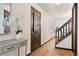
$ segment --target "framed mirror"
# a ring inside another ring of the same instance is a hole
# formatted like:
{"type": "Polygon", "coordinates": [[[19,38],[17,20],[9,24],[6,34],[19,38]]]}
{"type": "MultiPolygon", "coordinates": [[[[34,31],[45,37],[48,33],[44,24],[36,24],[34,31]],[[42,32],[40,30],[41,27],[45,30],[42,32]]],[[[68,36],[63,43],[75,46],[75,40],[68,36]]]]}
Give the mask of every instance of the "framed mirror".
{"type": "Polygon", "coordinates": [[[11,4],[9,3],[1,3],[0,6],[0,11],[1,9],[0,14],[1,14],[0,17],[1,18],[0,21],[1,22],[0,25],[0,34],[9,34],[10,32],[10,24],[11,16],[10,18],[11,10],[11,4]]]}

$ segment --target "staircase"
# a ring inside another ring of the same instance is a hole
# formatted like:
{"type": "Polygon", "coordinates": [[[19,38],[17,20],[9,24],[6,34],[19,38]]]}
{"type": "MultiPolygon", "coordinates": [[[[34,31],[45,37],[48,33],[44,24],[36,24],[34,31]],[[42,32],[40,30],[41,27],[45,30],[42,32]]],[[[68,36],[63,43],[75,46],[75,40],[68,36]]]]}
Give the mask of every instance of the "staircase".
{"type": "Polygon", "coordinates": [[[72,18],[70,18],[66,23],[59,28],[56,29],[56,44],[60,43],[60,42],[72,34],[72,18]]]}
{"type": "Polygon", "coordinates": [[[77,3],[74,3],[73,8],[72,8],[72,18],[69,19],[65,24],[61,26],[61,27],[56,29],[56,46],[55,47],[59,47],[59,48],[62,48],[63,47],[65,49],[66,48],[66,49],[71,49],[74,52],[75,55],[77,55],[78,52],[77,51],[78,51],[77,49],[79,48],[77,48],[78,46],[77,45],[78,43],[77,43],[78,39],[77,39],[78,33],[77,32],[79,31],[77,30],[78,27],[77,24],[78,19],[77,19],[78,17],[77,16],[78,15],[78,10],[77,9],[78,9],[78,4],[77,3]],[[69,38],[71,38],[69,39],[69,38]],[[63,42],[63,44],[62,43],[63,42]],[[70,40],[70,41],[69,41],[70,40]]]}

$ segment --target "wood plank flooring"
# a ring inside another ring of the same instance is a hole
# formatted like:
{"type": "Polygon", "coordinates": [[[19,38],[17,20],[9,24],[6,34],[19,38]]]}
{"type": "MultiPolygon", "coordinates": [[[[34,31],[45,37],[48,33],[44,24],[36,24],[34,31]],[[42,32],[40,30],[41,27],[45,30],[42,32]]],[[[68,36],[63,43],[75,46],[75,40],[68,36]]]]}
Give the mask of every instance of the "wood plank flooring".
{"type": "Polygon", "coordinates": [[[33,52],[30,56],[74,56],[73,52],[70,50],[59,49],[55,49],[55,39],[53,39],[51,40],[44,45],[39,48],[33,52]]]}

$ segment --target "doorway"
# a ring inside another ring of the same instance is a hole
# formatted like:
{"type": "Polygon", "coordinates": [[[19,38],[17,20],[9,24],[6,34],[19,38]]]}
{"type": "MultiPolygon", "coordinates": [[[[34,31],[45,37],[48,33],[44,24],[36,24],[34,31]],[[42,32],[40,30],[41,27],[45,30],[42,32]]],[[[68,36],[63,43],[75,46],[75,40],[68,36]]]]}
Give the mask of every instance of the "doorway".
{"type": "Polygon", "coordinates": [[[41,46],[41,13],[35,9],[36,8],[31,7],[31,52],[32,52],[41,46]]]}
{"type": "Polygon", "coordinates": [[[77,12],[78,14],[77,10],[77,6],[78,8],[77,3],[74,3],[74,5],[72,11],[72,48],[74,52],[75,55],[77,55],[77,12]]]}

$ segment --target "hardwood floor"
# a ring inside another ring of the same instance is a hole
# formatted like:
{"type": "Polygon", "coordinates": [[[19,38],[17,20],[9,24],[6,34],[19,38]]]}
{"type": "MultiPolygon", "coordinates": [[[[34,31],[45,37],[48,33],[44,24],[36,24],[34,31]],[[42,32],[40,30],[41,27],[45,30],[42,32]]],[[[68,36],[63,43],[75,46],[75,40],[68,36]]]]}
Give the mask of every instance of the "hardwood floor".
{"type": "Polygon", "coordinates": [[[51,40],[44,45],[39,48],[33,52],[30,56],[74,56],[73,52],[70,50],[59,49],[55,49],[55,39],[53,39],[51,40]]]}

